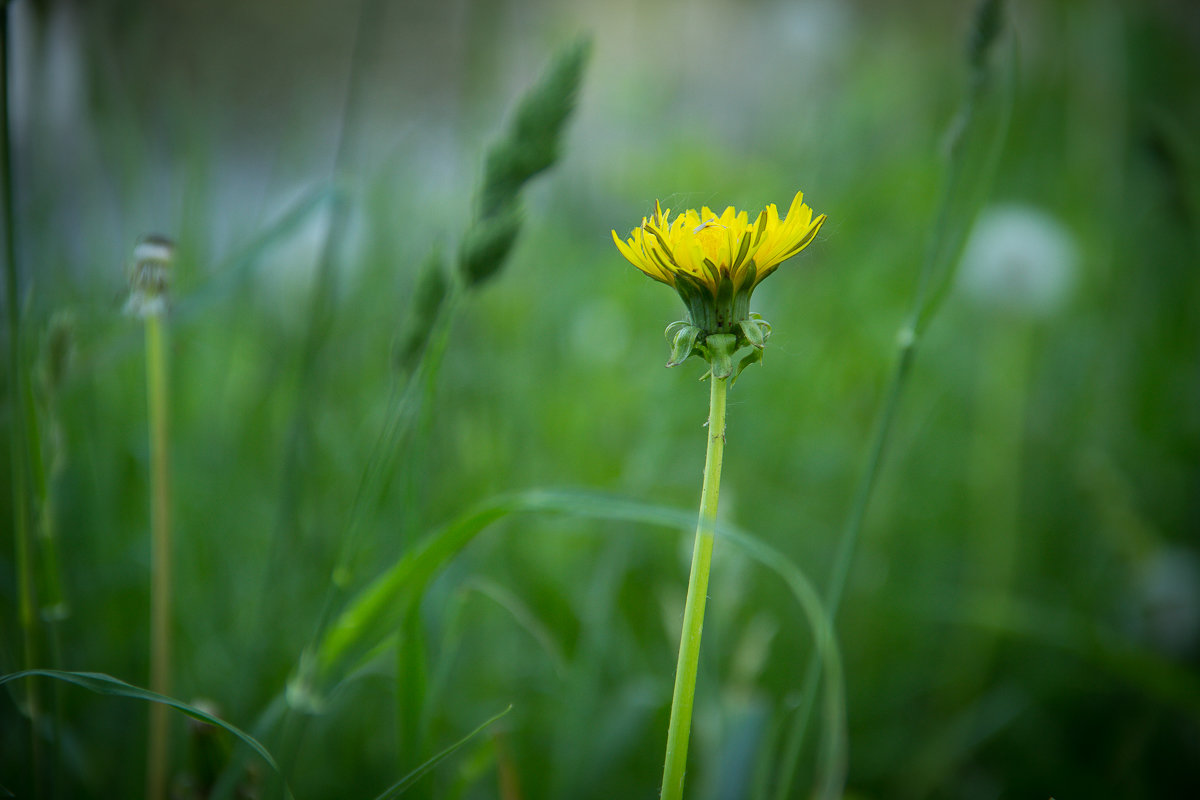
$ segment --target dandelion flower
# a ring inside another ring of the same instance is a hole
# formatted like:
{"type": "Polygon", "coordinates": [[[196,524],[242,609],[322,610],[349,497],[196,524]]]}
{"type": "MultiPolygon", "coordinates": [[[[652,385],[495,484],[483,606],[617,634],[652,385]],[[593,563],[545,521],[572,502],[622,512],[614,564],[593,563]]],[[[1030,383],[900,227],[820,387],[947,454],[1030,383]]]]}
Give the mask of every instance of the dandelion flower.
{"type": "Polygon", "coordinates": [[[752,223],[747,212],[728,207],[719,215],[707,207],[686,210],[674,217],[656,201],[655,213],[631,231],[631,237],[623,241],[614,230],[612,234],[618,249],[631,263],[649,277],[675,288],[687,307],[692,324],[706,334],[734,332],[736,324],[749,318],[749,299],[754,289],[782,263],[810,245],[827,216],[823,214],[814,218],[812,209],[803,202],[803,192],[797,192],[785,217],[781,218],[775,205],[770,203],[752,223]]]}
{"type": "Polygon", "coordinates": [[[752,291],[783,262],[810,245],[827,216],[815,217],[799,191],[782,220],[775,205],[767,205],[752,224],[746,212],[727,207],[719,216],[708,208],[686,210],[674,218],[656,202],[654,216],[645,218],[626,241],[612,232],[618,250],[644,274],[675,289],[688,309],[688,319],[669,324],[665,332],[672,349],[667,366],[675,366],[695,354],[709,362],[710,394],[706,455],[699,515],[685,605],[668,729],[661,796],[665,800],[682,799],[703,622],[714,542],[726,429],[727,390],[746,366],[759,362],[771,327],[759,316],[748,311],[752,291]],[[747,346],[750,352],[735,363],[735,356],[747,346]]]}

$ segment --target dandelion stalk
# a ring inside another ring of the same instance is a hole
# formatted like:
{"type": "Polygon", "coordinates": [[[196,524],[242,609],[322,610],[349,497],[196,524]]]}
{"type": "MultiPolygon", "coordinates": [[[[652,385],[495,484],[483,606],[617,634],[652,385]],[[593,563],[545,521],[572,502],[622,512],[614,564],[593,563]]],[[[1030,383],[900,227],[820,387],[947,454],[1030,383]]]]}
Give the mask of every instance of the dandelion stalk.
{"type": "MultiPolygon", "coordinates": [[[[171,607],[171,543],[168,450],[168,391],[165,323],[160,313],[146,316],[146,359],[151,459],[151,520],[152,542],[151,619],[151,658],[150,691],[167,696],[170,691],[171,657],[170,611],[171,607]]],[[[153,704],[150,711],[149,748],[147,778],[147,798],[163,798],[165,794],[169,737],[167,707],[160,704],[153,704]]]]}
{"type": "MultiPolygon", "coordinates": [[[[169,272],[174,255],[173,243],[161,237],[146,237],[135,248],[130,297],[125,312],[142,317],[145,327],[148,428],[150,448],[151,540],[150,661],[150,690],[160,695],[169,695],[171,670],[171,543],[168,404],[169,398],[166,315],[169,272]]],[[[165,797],[169,764],[169,731],[166,705],[154,704],[150,708],[145,796],[151,800],[161,800],[165,797]]]]}
{"type": "Polygon", "coordinates": [[[675,289],[687,307],[688,318],[668,325],[665,333],[672,350],[667,366],[677,365],[696,354],[708,362],[711,385],[708,440],[700,507],[669,722],[661,795],[664,800],[681,800],[683,792],[703,622],[713,550],[724,444],[727,390],[746,366],[761,362],[771,325],[748,309],[753,290],[782,263],[812,243],[826,216],[815,217],[799,191],[783,219],[771,203],[751,223],[747,214],[728,207],[719,216],[706,207],[674,216],[656,203],[654,216],[644,218],[626,241],[613,232],[614,241],[621,253],[644,274],[675,289]],[[734,364],[739,352],[749,353],[734,364]]]}
{"type": "Polygon", "coordinates": [[[661,797],[666,800],[682,797],[702,631],[713,548],[725,438],[725,419],[728,378],[713,378],[711,384],[707,447],[699,514],[691,566],[668,730],[661,797]]]}

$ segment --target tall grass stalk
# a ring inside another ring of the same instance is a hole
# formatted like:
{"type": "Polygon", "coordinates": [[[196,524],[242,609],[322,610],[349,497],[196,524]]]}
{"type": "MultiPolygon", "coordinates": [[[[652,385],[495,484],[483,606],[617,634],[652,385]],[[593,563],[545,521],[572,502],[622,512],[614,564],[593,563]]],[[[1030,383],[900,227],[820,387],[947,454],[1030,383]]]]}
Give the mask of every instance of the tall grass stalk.
{"type": "MultiPolygon", "coordinates": [[[[41,390],[41,404],[31,404],[30,425],[32,446],[30,452],[37,523],[36,541],[40,581],[37,594],[40,620],[44,627],[50,668],[60,670],[63,665],[63,623],[70,615],[59,554],[56,507],[58,501],[56,489],[66,460],[63,429],[58,406],[58,394],[69,370],[73,345],[73,321],[71,315],[59,314],[52,319],[40,357],[38,383],[41,390]]],[[[62,685],[56,681],[51,689],[50,709],[54,722],[49,732],[53,751],[50,758],[51,796],[60,797],[63,759],[63,730],[62,685]]]]}
{"type": "MultiPolygon", "coordinates": [[[[1007,134],[1015,92],[1015,43],[1003,48],[996,46],[1004,28],[1002,0],[983,0],[978,4],[968,48],[969,84],[963,104],[949,129],[945,143],[946,167],[936,212],[909,312],[896,337],[896,359],[885,388],[864,465],[838,545],[824,598],[827,611],[836,619],[866,514],[883,462],[886,448],[920,340],[952,286],[957,262],[970,228],[991,187],[1007,134]],[[1001,50],[998,68],[991,67],[995,50],[1001,50]]],[[[775,796],[778,800],[789,798],[821,671],[818,653],[810,656],[796,718],[784,746],[775,796]]]]}
{"type": "MultiPolygon", "coordinates": [[[[258,614],[261,624],[280,611],[273,598],[277,595],[289,538],[298,534],[300,500],[303,496],[303,460],[309,441],[312,417],[321,395],[322,355],[326,350],[336,311],[337,274],[336,260],[343,250],[349,219],[350,201],[343,191],[337,191],[331,201],[328,225],[317,261],[304,337],[296,379],[296,402],[283,453],[281,487],[277,521],[269,542],[258,614]]],[[[365,0],[354,5],[355,19],[348,60],[342,106],[334,141],[332,175],[335,188],[340,188],[350,149],[349,136],[351,121],[358,114],[362,93],[361,78],[367,53],[364,41],[372,30],[376,30],[382,3],[377,0],[365,0]]],[[[279,796],[296,759],[304,731],[304,721],[293,719],[294,706],[290,701],[285,706],[279,721],[279,751],[282,767],[278,790],[272,789],[268,796],[279,796]]],[[[331,606],[334,585],[326,597],[326,608],[319,612],[314,635],[318,635],[331,606]]],[[[267,641],[262,636],[256,641],[254,661],[261,661],[267,641]]]]}
{"type": "Polygon", "coordinates": [[[683,625],[669,723],[661,793],[662,800],[680,800],[683,792],[703,622],[714,541],[725,436],[726,402],[728,379],[713,376],[711,381],[707,447],[699,514],[684,612],[683,625]]]}
{"type": "MultiPolygon", "coordinates": [[[[32,541],[29,416],[32,412],[22,351],[21,290],[16,254],[16,233],[10,128],[9,59],[11,47],[7,2],[0,11],[0,96],[0,190],[3,194],[5,292],[7,301],[9,378],[11,425],[11,458],[14,528],[14,552],[17,570],[18,620],[21,631],[21,659],[25,669],[32,669],[37,663],[37,622],[32,541]]],[[[31,724],[31,765],[36,795],[41,795],[40,698],[36,687],[32,682],[27,689],[25,705],[31,724]]]]}
{"type": "MultiPolygon", "coordinates": [[[[447,278],[440,250],[435,249],[423,266],[405,330],[394,353],[398,377],[379,433],[363,471],[338,547],[329,583],[311,641],[287,687],[288,702],[280,723],[285,743],[281,748],[285,771],[290,768],[301,742],[302,722],[293,722],[292,709],[320,707],[324,686],[313,682],[310,657],[325,636],[330,618],[341,610],[346,592],[355,582],[363,523],[383,495],[422,408],[428,411],[454,316],[465,294],[498,274],[506,262],[521,226],[520,193],[528,181],[557,162],[562,132],[571,113],[591,45],[582,39],[561,50],[539,82],[524,94],[508,131],[488,152],[477,214],[462,239],[457,256],[458,277],[447,278]]],[[[420,617],[414,612],[399,620],[396,631],[404,646],[397,648],[397,726],[401,768],[414,769],[427,755],[424,697],[426,670],[420,617]]],[[[352,96],[357,84],[354,73],[360,63],[362,42],[371,28],[379,5],[377,1],[361,11],[348,92],[352,96]]],[[[321,264],[326,271],[345,222],[345,209],[335,209],[321,264]]],[[[331,288],[318,281],[310,332],[316,331],[319,304],[330,302],[331,288]]],[[[310,337],[301,382],[310,383],[319,339],[310,337]]],[[[345,131],[341,132],[336,164],[344,159],[345,131]]],[[[285,497],[295,484],[286,477],[291,470],[285,466],[285,497]]],[[[355,98],[348,96],[344,117],[350,116],[355,98]]],[[[310,402],[313,393],[304,391],[305,400],[310,402]]],[[[321,306],[330,315],[333,306],[321,306]]]]}
{"type": "MultiPolygon", "coordinates": [[[[303,463],[312,429],[311,418],[321,396],[322,353],[326,352],[336,310],[337,277],[336,262],[344,247],[349,220],[349,199],[339,190],[330,203],[328,224],[316,266],[296,382],[296,402],[283,454],[281,489],[277,523],[272,534],[265,566],[263,594],[265,604],[276,591],[284,555],[288,550],[286,538],[297,534],[300,501],[303,496],[303,463]]],[[[377,28],[381,3],[377,0],[366,0],[355,5],[355,21],[347,68],[343,103],[335,136],[332,177],[335,188],[340,186],[350,150],[349,135],[352,119],[358,116],[362,92],[361,77],[367,53],[364,41],[370,31],[377,28]]],[[[265,621],[277,608],[260,604],[260,620],[265,621]]]]}
{"type": "MultiPolygon", "coordinates": [[[[150,313],[145,316],[146,359],[150,452],[151,510],[151,571],[150,690],[161,695],[170,695],[171,661],[171,597],[172,581],[169,446],[167,332],[163,313],[150,313]]],[[[166,796],[170,739],[166,705],[154,704],[150,707],[146,787],[146,796],[152,800],[160,800],[166,796]]]]}

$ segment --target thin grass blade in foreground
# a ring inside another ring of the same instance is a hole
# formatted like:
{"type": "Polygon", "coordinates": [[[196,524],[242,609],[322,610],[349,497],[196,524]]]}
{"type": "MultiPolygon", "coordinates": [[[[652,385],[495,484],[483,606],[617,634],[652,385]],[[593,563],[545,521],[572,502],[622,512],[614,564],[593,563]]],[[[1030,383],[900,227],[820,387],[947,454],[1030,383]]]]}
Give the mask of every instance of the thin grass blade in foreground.
{"type": "Polygon", "coordinates": [[[423,776],[482,732],[511,711],[514,706],[510,705],[503,710],[486,720],[465,736],[436,754],[375,798],[375,800],[390,800],[402,794],[423,776]]]}
{"type": "MultiPolygon", "coordinates": [[[[497,497],[429,536],[418,548],[400,559],[358,597],[334,623],[324,641],[303,660],[303,667],[289,683],[289,691],[303,694],[312,703],[395,642],[397,628],[419,605],[425,590],[440,569],[449,563],[488,526],[517,513],[551,513],[612,521],[632,522],[673,530],[690,530],[695,528],[695,514],[598,492],[545,488],[497,497]]],[[[825,670],[821,767],[818,776],[819,797],[836,798],[844,777],[846,758],[844,695],[840,654],[829,617],[812,582],[787,557],[737,528],[719,522],[712,531],[717,538],[730,542],[782,578],[794,594],[813,633],[817,653],[825,670]]]]}
{"type": "MultiPolygon", "coordinates": [[[[64,627],[72,611],[64,583],[58,533],[59,485],[68,456],[64,440],[60,402],[60,392],[70,373],[74,344],[73,316],[59,313],[51,319],[39,359],[37,374],[38,397],[37,410],[33,415],[36,446],[31,449],[36,507],[38,511],[37,534],[40,584],[38,595],[39,614],[46,628],[49,668],[61,669],[64,658],[64,627]]],[[[63,772],[63,723],[62,686],[56,683],[51,695],[53,723],[50,737],[53,750],[49,763],[50,774],[54,777],[50,794],[55,797],[63,772]]]]}
{"type": "MultiPolygon", "coordinates": [[[[239,728],[203,710],[162,694],[138,687],[103,673],[36,669],[22,671],[0,676],[0,686],[25,678],[45,677],[75,685],[98,694],[122,697],[152,703],[155,707],[172,708],[193,718],[220,728],[233,735],[255,752],[277,775],[281,775],[276,761],[263,745],[250,735],[239,728]]],[[[287,797],[292,798],[292,792],[284,784],[287,797]]]]}

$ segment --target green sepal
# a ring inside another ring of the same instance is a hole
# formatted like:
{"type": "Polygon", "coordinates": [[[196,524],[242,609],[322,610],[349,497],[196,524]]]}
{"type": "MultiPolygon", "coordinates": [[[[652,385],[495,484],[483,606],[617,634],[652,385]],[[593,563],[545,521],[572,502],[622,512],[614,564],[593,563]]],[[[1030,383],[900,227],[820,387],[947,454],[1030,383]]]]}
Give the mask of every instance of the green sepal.
{"type": "Polygon", "coordinates": [[[709,363],[711,376],[718,379],[729,378],[734,372],[733,356],[737,349],[737,337],[732,334],[711,334],[706,337],[701,349],[703,355],[709,363]]]}
{"type": "Polygon", "coordinates": [[[664,336],[668,341],[672,341],[677,334],[682,330],[688,327],[694,327],[691,323],[685,320],[679,320],[669,324],[664,331],[664,336]]]}
{"type": "Polygon", "coordinates": [[[764,355],[764,350],[756,347],[740,360],[731,378],[730,383],[731,388],[735,384],[737,379],[745,368],[754,364],[762,363],[764,355]]]}
{"type": "Polygon", "coordinates": [[[689,357],[694,354],[699,354],[696,343],[701,331],[698,327],[686,321],[675,321],[666,327],[665,335],[671,346],[671,354],[666,366],[671,367],[681,364],[689,357]]]}
{"type": "Polygon", "coordinates": [[[722,276],[717,286],[717,292],[715,300],[715,322],[714,331],[725,332],[733,329],[734,324],[739,320],[735,307],[735,294],[731,279],[727,276],[722,276]]]}
{"type": "Polygon", "coordinates": [[[770,323],[763,318],[761,314],[755,313],[751,313],[749,316],[750,319],[757,323],[760,328],[763,332],[763,339],[764,343],[769,339],[773,329],[770,323]]]}
{"type": "Polygon", "coordinates": [[[697,279],[685,272],[677,272],[675,276],[675,289],[684,303],[691,323],[704,331],[708,331],[714,323],[713,318],[711,295],[703,284],[697,279]]]}
{"type": "Polygon", "coordinates": [[[738,336],[739,347],[747,345],[760,349],[764,347],[772,332],[772,326],[757,313],[751,313],[748,318],[742,320],[735,326],[738,336]]]}
{"type": "Polygon", "coordinates": [[[757,321],[752,319],[746,319],[738,323],[738,328],[741,335],[746,341],[750,345],[756,349],[761,350],[764,346],[767,334],[769,336],[769,326],[765,332],[757,321]]]}

